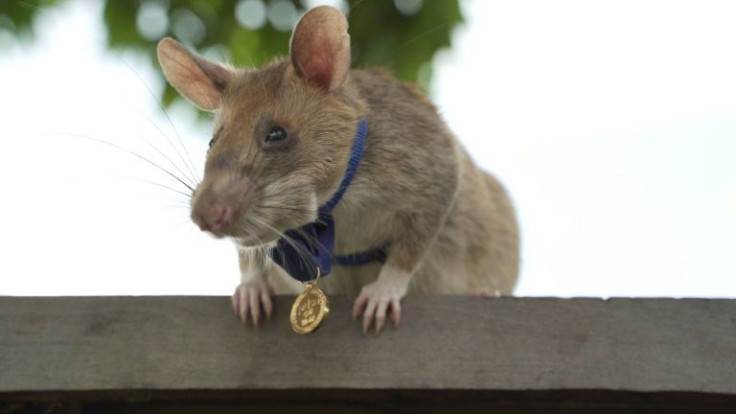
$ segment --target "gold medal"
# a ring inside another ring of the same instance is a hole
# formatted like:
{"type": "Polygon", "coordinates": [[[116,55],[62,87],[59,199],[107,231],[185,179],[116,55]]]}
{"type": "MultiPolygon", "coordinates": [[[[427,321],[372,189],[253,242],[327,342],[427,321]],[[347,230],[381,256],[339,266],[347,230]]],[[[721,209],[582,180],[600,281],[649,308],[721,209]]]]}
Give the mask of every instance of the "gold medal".
{"type": "Polygon", "coordinates": [[[292,306],[290,318],[291,324],[294,331],[300,334],[307,334],[317,329],[329,312],[328,303],[328,299],[325,293],[319,289],[316,284],[319,277],[319,272],[317,278],[312,282],[306,284],[306,288],[296,299],[292,306]]]}

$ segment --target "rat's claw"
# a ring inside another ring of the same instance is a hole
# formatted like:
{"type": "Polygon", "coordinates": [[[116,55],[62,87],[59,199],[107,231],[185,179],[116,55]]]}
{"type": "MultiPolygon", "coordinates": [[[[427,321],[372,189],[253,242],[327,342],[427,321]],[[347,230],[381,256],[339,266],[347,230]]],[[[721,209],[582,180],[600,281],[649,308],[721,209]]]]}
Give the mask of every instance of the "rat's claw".
{"type": "Polygon", "coordinates": [[[398,299],[393,299],[391,302],[391,317],[393,324],[394,327],[397,327],[400,320],[401,309],[400,304],[400,300],[398,299]]]}
{"type": "Polygon", "coordinates": [[[362,295],[356,299],[353,310],[353,319],[356,320],[361,317],[362,314],[368,300],[368,296],[362,296],[362,295]]]}
{"type": "Polygon", "coordinates": [[[273,311],[273,304],[271,298],[273,294],[273,290],[272,289],[268,291],[262,291],[261,294],[261,301],[266,314],[266,316],[269,320],[271,318],[273,311]]]}
{"type": "Polygon", "coordinates": [[[371,326],[375,323],[375,329],[376,335],[380,334],[385,325],[387,316],[390,311],[390,319],[396,327],[400,318],[400,305],[401,293],[398,291],[389,287],[383,286],[377,283],[373,283],[364,287],[355,302],[352,316],[356,319],[363,316],[363,332],[367,333],[371,326]]]}
{"type": "Polygon", "coordinates": [[[363,334],[367,333],[372,323],[375,311],[376,305],[376,301],[369,300],[366,305],[363,317],[363,334]]]}
{"type": "Polygon", "coordinates": [[[233,309],[237,316],[238,314],[239,316],[240,301],[238,297],[238,291],[236,288],[236,290],[231,297],[231,302],[233,309]]]}
{"type": "Polygon", "coordinates": [[[249,308],[247,292],[239,286],[233,295],[233,306],[235,312],[238,316],[242,323],[246,322],[248,315],[249,308]]]}
{"type": "Polygon", "coordinates": [[[274,290],[263,280],[255,279],[240,284],[231,298],[234,311],[243,324],[250,318],[254,326],[258,326],[261,318],[261,309],[262,307],[269,319],[273,311],[273,304],[271,298],[274,290]]]}
{"type": "Polygon", "coordinates": [[[252,319],[253,325],[257,328],[260,318],[260,293],[256,289],[252,289],[248,291],[250,306],[250,311],[252,319]]]}
{"type": "Polygon", "coordinates": [[[385,300],[378,302],[375,314],[375,330],[376,336],[379,336],[385,324],[386,318],[386,314],[389,302],[385,300]]]}

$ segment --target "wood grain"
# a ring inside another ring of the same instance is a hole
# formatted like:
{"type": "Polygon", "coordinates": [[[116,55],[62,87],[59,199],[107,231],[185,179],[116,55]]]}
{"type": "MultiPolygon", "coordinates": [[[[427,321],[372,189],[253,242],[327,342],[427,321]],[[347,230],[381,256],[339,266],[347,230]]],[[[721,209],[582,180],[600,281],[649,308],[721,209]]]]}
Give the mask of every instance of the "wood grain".
{"type": "Polygon", "coordinates": [[[471,392],[574,393],[599,392],[626,395],[710,395],[736,403],[736,301],[695,299],[558,299],[438,297],[411,297],[404,300],[402,325],[379,336],[361,334],[360,324],[350,319],[351,299],[343,297],[331,297],[331,312],[321,329],[305,337],[293,333],[287,319],[292,297],[277,297],[274,319],[257,329],[240,324],[231,311],[228,297],[64,297],[54,298],[0,297],[0,397],[56,395],[97,395],[100,400],[113,395],[145,395],[144,401],[164,392],[177,399],[196,394],[205,399],[210,391],[245,397],[265,392],[302,392],[325,396],[336,390],[349,393],[385,391],[390,393],[471,392]]]}

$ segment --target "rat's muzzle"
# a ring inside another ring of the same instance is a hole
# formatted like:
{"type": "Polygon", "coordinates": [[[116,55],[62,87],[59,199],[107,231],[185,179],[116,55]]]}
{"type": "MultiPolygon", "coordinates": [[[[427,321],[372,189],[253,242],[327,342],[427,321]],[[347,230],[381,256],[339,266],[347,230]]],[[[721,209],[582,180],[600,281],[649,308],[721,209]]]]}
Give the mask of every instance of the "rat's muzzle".
{"type": "Polygon", "coordinates": [[[191,220],[203,231],[207,231],[219,236],[224,235],[235,235],[237,219],[245,214],[255,202],[257,193],[255,184],[245,176],[235,174],[229,171],[217,171],[207,174],[195,193],[191,213],[191,220]]]}

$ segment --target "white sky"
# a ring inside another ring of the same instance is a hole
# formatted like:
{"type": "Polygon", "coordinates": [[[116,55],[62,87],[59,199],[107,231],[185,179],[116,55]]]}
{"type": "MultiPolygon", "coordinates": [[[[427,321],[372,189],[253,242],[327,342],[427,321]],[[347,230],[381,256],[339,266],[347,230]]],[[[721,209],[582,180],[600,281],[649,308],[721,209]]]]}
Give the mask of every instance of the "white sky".
{"type": "MultiPolygon", "coordinates": [[[[736,37],[736,3],[728,1],[507,2],[462,0],[467,23],[454,37],[455,48],[438,56],[432,93],[446,120],[482,166],[496,174],[506,184],[518,208],[523,234],[523,263],[518,295],[571,296],[675,296],[736,297],[736,37]]],[[[130,155],[94,142],[63,134],[83,135],[112,142],[166,163],[142,138],[146,138],[175,160],[176,155],[165,139],[177,140],[171,124],[162,115],[150,90],[159,91],[159,81],[141,59],[131,55],[114,56],[105,50],[99,8],[92,2],[77,2],[42,17],[38,42],[12,48],[0,57],[0,138],[1,229],[0,234],[0,295],[230,294],[239,280],[235,250],[228,242],[212,240],[189,223],[185,198],[141,180],[174,185],[165,175],[130,155]]],[[[197,169],[201,171],[210,131],[185,116],[191,109],[182,106],[168,112],[197,169]]]]}

